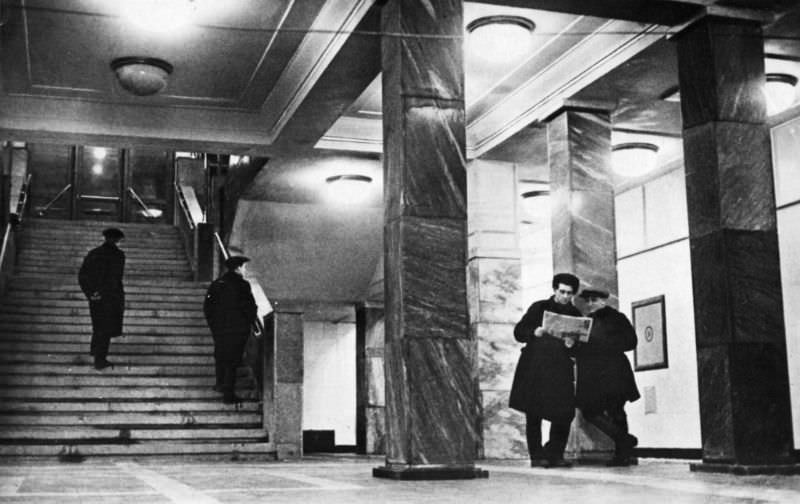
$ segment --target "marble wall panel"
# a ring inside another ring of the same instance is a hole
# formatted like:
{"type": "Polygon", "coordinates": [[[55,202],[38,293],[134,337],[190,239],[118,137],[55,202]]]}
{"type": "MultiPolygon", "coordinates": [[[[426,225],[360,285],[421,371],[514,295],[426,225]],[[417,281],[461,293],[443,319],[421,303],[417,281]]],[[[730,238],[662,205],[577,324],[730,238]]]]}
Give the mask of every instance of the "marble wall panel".
{"type": "Polygon", "coordinates": [[[390,186],[385,189],[389,195],[386,211],[388,218],[395,218],[401,215],[424,217],[445,217],[466,219],[466,187],[464,109],[463,102],[443,104],[434,100],[406,98],[398,116],[387,121],[398,121],[404,124],[404,129],[391,132],[394,136],[384,140],[392,144],[401,143],[400,151],[395,158],[390,155],[385,158],[385,178],[390,186]]]}
{"type": "Polygon", "coordinates": [[[368,407],[366,411],[367,422],[366,441],[366,454],[385,454],[386,435],[385,424],[386,419],[385,414],[385,408],[381,407],[368,407]]]}
{"type": "Polygon", "coordinates": [[[384,42],[389,42],[388,47],[384,47],[384,68],[394,68],[403,75],[395,77],[401,86],[398,91],[404,95],[440,97],[444,99],[463,100],[464,79],[463,66],[463,9],[461,0],[405,0],[401,2],[389,2],[383,8],[383,33],[400,34],[404,36],[383,37],[384,42]]]}
{"type": "Polygon", "coordinates": [[[275,387],[275,406],[277,410],[274,437],[274,443],[295,444],[298,448],[298,454],[299,449],[302,445],[302,402],[303,398],[302,383],[278,383],[275,387]]]}
{"type": "Polygon", "coordinates": [[[479,404],[477,398],[476,345],[473,340],[438,338],[434,339],[406,339],[404,344],[408,374],[410,429],[408,433],[410,445],[410,462],[414,464],[471,464],[475,459],[480,437],[479,428],[479,404]]]}
{"type": "Polygon", "coordinates": [[[276,370],[276,380],[280,383],[303,383],[303,325],[301,313],[294,313],[275,312],[275,336],[276,358],[275,362],[276,370]]]}
{"type": "Polygon", "coordinates": [[[701,429],[703,446],[703,460],[713,462],[726,462],[735,460],[733,420],[733,405],[731,399],[731,372],[728,357],[729,345],[708,345],[702,347],[698,346],[697,353],[701,429]]]}
{"type": "Polygon", "coordinates": [[[521,271],[521,265],[519,259],[497,259],[479,258],[469,261],[468,268],[468,281],[469,313],[471,322],[506,323],[512,321],[516,322],[522,316],[522,308],[519,298],[521,271]]]}
{"type": "Polygon", "coordinates": [[[385,406],[385,386],[384,359],[383,354],[379,357],[366,358],[367,399],[366,406],[385,406]]]}
{"type": "Polygon", "coordinates": [[[678,65],[681,94],[681,105],[683,125],[687,128],[713,121],[734,121],[754,123],[762,123],[765,118],[765,99],[761,90],[763,86],[764,64],[762,31],[758,22],[708,16],[693,24],[676,37],[678,45],[679,59],[678,65]]]}
{"type": "Polygon", "coordinates": [[[715,124],[708,123],[683,130],[683,141],[689,227],[690,237],[699,237],[717,229],[721,220],[721,212],[719,171],[717,153],[717,145],[713,140],[715,136],[715,124]]]}
{"type": "Polygon", "coordinates": [[[506,391],[510,390],[515,368],[521,351],[522,345],[515,340],[513,336],[514,323],[480,323],[472,325],[473,338],[477,341],[479,358],[478,373],[481,390],[506,391]]]}
{"type": "MultiPolygon", "coordinates": [[[[387,263],[398,271],[387,271],[386,278],[396,278],[395,295],[402,296],[396,309],[402,311],[402,327],[389,324],[396,323],[395,316],[387,316],[387,333],[390,339],[410,337],[418,338],[433,337],[468,338],[467,300],[466,295],[466,224],[463,220],[445,219],[425,219],[405,217],[387,226],[393,235],[386,238],[396,249],[388,251],[391,256],[387,263]],[[402,334],[394,332],[401,329],[402,334]]],[[[391,298],[391,303],[398,302],[391,298]]]]}
{"type": "Polygon", "coordinates": [[[388,341],[385,348],[385,359],[384,363],[386,387],[385,391],[386,405],[386,447],[387,463],[394,463],[401,464],[410,463],[411,459],[408,440],[411,428],[410,419],[410,411],[412,407],[409,397],[409,389],[407,385],[409,372],[404,351],[405,346],[401,337],[396,340],[388,341]]]}
{"type": "Polygon", "coordinates": [[[789,394],[789,383],[786,365],[786,350],[784,344],[738,344],[730,347],[729,359],[731,371],[731,395],[736,444],[735,449],[738,461],[744,463],[788,463],[793,460],[791,455],[793,446],[790,404],[786,399],[789,394]]]}
{"type": "Polygon", "coordinates": [[[698,348],[720,345],[719,344],[733,341],[733,330],[729,316],[731,289],[725,261],[725,249],[721,231],[717,231],[691,239],[690,246],[695,319],[695,342],[698,348]]]}
{"type": "Polygon", "coordinates": [[[508,390],[483,390],[482,395],[482,405],[484,450],[483,457],[491,459],[516,459],[528,457],[527,445],[525,433],[525,415],[514,410],[508,408],[508,390]]]}

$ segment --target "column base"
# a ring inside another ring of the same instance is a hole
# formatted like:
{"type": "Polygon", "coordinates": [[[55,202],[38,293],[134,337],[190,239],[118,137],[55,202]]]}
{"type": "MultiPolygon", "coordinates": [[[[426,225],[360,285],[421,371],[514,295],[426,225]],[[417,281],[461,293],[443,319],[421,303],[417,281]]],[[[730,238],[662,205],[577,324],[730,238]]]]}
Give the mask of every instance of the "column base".
{"type": "Polygon", "coordinates": [[[373,468],[373,477],[400,480],[448,480],[467,479],[488,478],[489,474],[488,471],[472,466],[455,465],[451,466],[422,466],[390,465],[388,464],[384,466],[373,468]]]}
{"type": "Polygon", "coordinates": [[[690,471],[697,472],[724,473],[738,475],[800,475],[800,463],[778,464],[748,464],[726,463],[703,462],[690,464],[690,471]]]}

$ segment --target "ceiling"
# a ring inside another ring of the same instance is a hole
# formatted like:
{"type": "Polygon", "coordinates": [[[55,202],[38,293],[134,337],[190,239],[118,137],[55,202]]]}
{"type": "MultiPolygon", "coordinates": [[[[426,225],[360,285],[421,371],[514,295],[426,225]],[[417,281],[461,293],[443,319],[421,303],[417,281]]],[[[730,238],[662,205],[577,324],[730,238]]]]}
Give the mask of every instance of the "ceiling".
{"type": "MultiPolygon", "coordinates": [[[[262,251],[261,275],[281,287],[267,293],[279,297],[294,297],[295,278],[303,277],[301,299],[353,301],[371,280],[381,248],[380,240],[363,239],[364,233],[380,235],[380,154],[382,144],[380,62],[380,0],[173,0],[192,7],[185,17],[156,10],[171,0],[0,0],[0,139],[119,146],[151,145],[183,150],[257,155],[271,158],[244,196],[250,202],[237,221],[236,241],[262,251]],[[361,220],[346,216],[331,221],[332,213],[316,207],[325,204],[319,181],[343,165],[369,173],[377,185],[361,220]],[[110,68],[111,60],[126,56],[159,57],[175,67],[165,91],[153,97],[132,96],[118,85],[110,68]],[[322,269],[346,260],[357,256],[364,271],[343,267],[350,275],[320,275],[322,269]],[[269,236],[281,238],[281,246],[269,250],[258,231],[272,225],[269,236]],[[142,28],[128,16],[131,4],[135,13],[151,15],[142,28]],[[165,32],[153,29],[163,20],[169,20],[165,32]],[[303,219],[289,218],[293,207],[303,219]]],[[[662,165],[681,156],[680,104],[661,99],[665,91],[677,85],[677,61],[671,35],[702,15],[715,14],[760,20],[766,29],[767,69],[800,74],[800,4],[794,0],[490,0],[464,3],[464,24],[484,15],[511,14],[526,16],[536,24],[533,48],[516,61],[477,57],[468,45],[465,55],[465,81],[468,158],[481,157],[520,164],[527,179],[548,179],[543,121],[566,103],[611,108],[615,141],[644,140],[659,144],[662,165]]]]}

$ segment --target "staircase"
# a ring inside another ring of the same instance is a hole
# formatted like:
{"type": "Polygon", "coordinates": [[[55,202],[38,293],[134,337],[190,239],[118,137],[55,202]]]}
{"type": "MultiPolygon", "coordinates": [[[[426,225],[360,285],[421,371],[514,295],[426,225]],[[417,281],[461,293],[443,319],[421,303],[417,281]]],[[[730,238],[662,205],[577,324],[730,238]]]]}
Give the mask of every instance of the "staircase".
{"type": "Polygon", "coordinates": [[[80,460],[93,456],[174,456],[275,457],[262,425],[261,407],[251,383],[240,375],[236,394],[246,399],[238,405],[223,405],[220,393],[214,391],[213,343],[202,313],[202,303],[207,285],[191,281],[191,272],[177,229],[167,225],[113,223],[126,233],[121,246],[126,255],[125,279],[126,303],[123,336],[112,340],[108,357],[115,367],[97,372],[88,353],[91,330],[88,303],[77,285],[77,272],[85,252],[103,242],[101,231],[111,223],[29,219],[22,230],[16,273],[4,298],[0,300],[0,461],[12,457],[58,457],[64,460],[80,460]]]}

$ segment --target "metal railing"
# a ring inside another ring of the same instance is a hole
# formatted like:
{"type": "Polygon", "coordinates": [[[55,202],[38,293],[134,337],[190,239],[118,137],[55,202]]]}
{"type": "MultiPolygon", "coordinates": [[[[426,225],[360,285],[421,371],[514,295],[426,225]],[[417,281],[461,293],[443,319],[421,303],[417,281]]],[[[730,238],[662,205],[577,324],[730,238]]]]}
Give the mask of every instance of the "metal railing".
{"type": "Polygon", "coordinates": [[[136,192],[133,187],[128,187],[128,191],[131,195],[136,203],[141,207],[142,211],[142,215],[147,219],[158,219],[161,215],[159,212],[158,214],[145,203],[136,192]]]}
{"type": "Polygon", "coordinates": [[[57,193],[55,197],[53,198],[47,203],[36,211],[36,216],[43,217],[47,211],[49,211],[52,206],[68,191],[72,188],[72,184],[69,183],[57,193]]]}
{"type": "Polygon", "coordinates": [[[28,205],[32,175],[28,174],[20,189],[16,212],[11,214],[7,223],[0,248],[0,294],[5,293],[6,282],[6,278],[10,276],[15,264],[16,258],[16,244],[15,229],[22,223],[28,205]]]}

